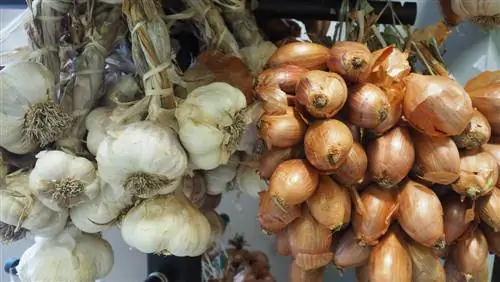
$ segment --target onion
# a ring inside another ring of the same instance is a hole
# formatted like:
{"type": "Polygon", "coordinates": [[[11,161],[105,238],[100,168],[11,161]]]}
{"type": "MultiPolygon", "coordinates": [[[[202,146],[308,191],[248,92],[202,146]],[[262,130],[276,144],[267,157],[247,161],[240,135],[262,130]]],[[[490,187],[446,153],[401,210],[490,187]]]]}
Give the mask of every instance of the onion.
{"type": "Polygon", "coordinates": [[[257,86],[265,85],[270,86],[277,86],[283,91],[287,93],[294,93],[297,84],[302,75],[304,75],[308,70],[305,68],[293,65],[287,65],[279,67],[271,68],[263,71],[258,77],[257,80],[257,86]]]}
{"type": "MultiPolygon", "coordinates": [[[[500,170],[500,145],[492,144],[486,144],[482,146],[483,150],[491,154],[495,159],[500,170]]],[[[496,186],[499,187],[500,187],[500,175],[499,178],[497,181],[496,186]]]]}
{"type": "Polygon", "coordinates": [[[287,226],[293,221],[301,215],[301,211],[300,206],[289,205],[285,207],[278,206],[273,200],[268,191],[264,191],[259,193],[259,207],[258,220],[262,229],[267,232],[272,233],[276,233],[282,230],[287,226]]]}
{"type": "Polygon", "coordinates": [[[361,193],[361,200],[366,210],[366,213],[354,213],[354,216],[352,220],[352,226],[357,238],[364,244],[373,245],[377,244],[379,237],[386,233],[390,225],[397,210],[396,196],[392,190],[382,189],[375,185],[370,185],[361,193]]]}
{"type": "Polygon", "coordinates": [[[470,150],[479,148],[480,147],[488,142],[491,136],[491,128],[487,119],[478,111],[474,110],[472,118],[470,122],[464,131],[459,135],[453,137],[453,139],[457,145],[458,148],[470,150]]]}
{"type": "Polygon", "coordinates": [[[397,127],[370,143],[367,148],[368,164],[368,169],[371,175],[372,179],[384,188],[389,188],[394,186],[404,179],[410,171],[413,165],[415,158],[415,152],[413,143],[408,130],[403,127],[397,127]]]}
{"type": "Polygon", "coordinates": [[[310,270],[317,269],[326,265],[330,263],[333,259],[333,253],[331,252],[325,252],[327,253],[314,254],[310,254],[300,253],[296,255],[294,259],[294,263],[298,265],[300,267],[305,270],[310,270]]]}
{"type": "Polygon", "coordinates": [[[343,107],[347,99],[347,87],[342,77],[337,74],[316,70],[307,72],[304,76],[302,76],[296,87],[295,93],[297,103],[304,108],[308,113],[317,118],[331,118],[343,107]]]}
{"type": "Polygon", "coordinates": [[[369,83],[365,83],[349,87],[348,99],[346,105],[347,115],[348,121],[362,128],[375,128],[377,127],[388,118],[390,110],[390,103],[385,93],[381,89],[374,85],[369,83]]]}
{"type": "Polygon", "coordinates": [[[308,271],[303,269],[294,263],[292,262],[290,266],[289,277],[289,282],[322,282],[323,278],[324,268],[320,268],[308,271]]]}
{"type": "Polygon", "coordinates": [[[336,170],[332,176],[334,180],[343,185],[348,186],[354,185],[360,183],[362,181],[367,169],[368,161],[367,156],[364,149],[360,144],[355,142],[352,147],[348,154],[345,162],[336,170]]]}
{"type": "Polygon", "coordinates": [[[404,114],[409,123],[416,129],[421,132],[430,136],[447,136],[458,135],[465,130],[473,115],[473,110],[471,100],[463,88],[455,81],[447,77],[439,76],[426,76],[412,73],[405,79],[406,87],[403,109],[404,114]]]}
{"type": "Polygon", "coordinates": [[[305,135],[304,144],[305,153],[308,160],[313,166],[322,172],[328,173],[338,168],[346,161],[348,154],[352,147],[354,141],[349,129],[347,126],[338,120],[331,119],[327,120],[317,121],[310,125],[305,135]]]}
{"type": "Polygon", "coordinates": [[[297,159],[292,159],[284,162],[279,165],[274,172],[271,177],[269,185],[269,191],[272,197],[276,199],[280,205],[294,205],[299,204],[307,200],[315,191],[318,185],[319,179],[319,175],[305,160],[297,159]]]}
{"type": "Polygon", "coordinates": [[[363,44],[355,42],[341,41],[334,44],[330,50],[330,53],[327,62],[329,70],[339,74],[347,80],[351,82],[357,82],[365,80],[369,74],[370,70],[370,66],[372,59],[372,55],[369,49],[363,44]]]}
{"type": "Polygon", "coordinates": [[[391,93],[394,93],[394,96],[390,97],[390,101],[401,101],[403,97],[401,96],[404,94],[403,89],[402,80],[409,75],[411,71],[411,67],[408,61],[408,53],[402,53],[396,46],[392,45],[385,48],[378,50],[373,53],[373,57],[371,69],[368,81],[375,84],[391,93]]]}
{"type": "Polygon", "coordinates": [[[259,137],[263,139],[268,149],[275,147],[280,148],[285,148],[293,146],[300,143],[303,140],[307,127],[306,125],[298,113],[292,107],[288,107],[285,115],[274,115],[264,114],[257,125],[259,129],[259,137]]]}
{"type": "Polygon", "coordinates": [[[340,120],[348,127],[351,132],[352,135],[355,142],[361,142],[362,133],[360,128],[358,126],[351,123],[343,119],[340,120]]]}
{"type": "Polygon", "coordinates": [[[381,239],[379,243],[372,249],[369,260],[369,281],[398,282],[412,282],[412,262],[404,242],[398,229],[394,225],[381,239]]]}
{"type": "Polygon", "coordinates": [[[398,196],[399,209],[397,218],[399,223],[405,232],[413,239],[424,246],[431,247],[438,247],[443,248],[445,245],[445,239],[443,219],[443,209],[437,195],[430,189],[423,185],[413,181],[409,180],[403,186],[398,196]]]}
{"type": "Polygon", "coordinates": [[[460,272],[466,275],[473,275],[481,270],[486,261],[488,254],[488,245],[485,237],[482,232],[477,228],[470,237],[458,241],[455,245],[451,246],[450,253],[450,258],[460,272]]]}
{"type": "Polygon", "coordinates": [[[452,183],[458,179],[460,170],[460,157],[458,149],[452,139],[448,137],[430,137],[416,132],[411,136],[415,146],[416,157],[415,162],[415,171],[418,177],[431,182],[447,185],[452,183]]]}
{"type": "Polygon", "coordinates": [[[350,267],[356,267],[360,266],[364,264],[368,261],[372,248],[371,246],[362,246],[357,239],[352,228],[348,228],[342,235],[338,241],[334,245],[334,258],[333,262],[337,268],[342,269],[350,267]]]}
{"type": "Polygon", "coordinates": [[[351,201],[349,192],[346,188],[341,186],[336,183],[328,176],[320,176],[318,187],[314,193],[306,202],[311,214],[316,221],[334,232],[339,230],[350,222],[351,216],[351,201]]]}
{"type": "Polygon", "coordinates": [[[411,242],[407,245],[408,251],[412,261],[412,282],[444,282],[446,278],[444,269],[438,257],[431,248],[423,246],[415,242],[411,242]]]}
{"type": "Polygon", "coordinates": [[[387,118],[379,124],[379,125],[372,129],[370,129],[370,132],[376,136],[380,135],[386,132],[392,128],[400,121],[402,114],[403,109],[403,105],[402,102],[394,102],[390,104],[390,105],[388,113],[387,118]]]}
{"type": "Polygon", "coordinates": [[[471,98],[473,106],[477,108],[486,118],[489,121],[493,135],[500,135],[500,115],[497,114],[500,110],[500,72],[494,72],[486,71],[475,77],[468,82],[465,87],[471,98]]]}
{"type": "Polygon", "coordinates": [[[486,224],[482,223],[484,224],[481,224],[481,229],[487,240],[489,251],[497,256],[500,256],[500,232],[495,232],[491,227],[486,224]]]}
{"type": "Polygon", "coordinates": [[[445,197],[442,202],[444,213],[444,225],[445,239],[447,246],[453,243],[462,236],[469,227],[474,219],[474,211],[472,201],[469,199],[465,199],[462,201],[460,196],[454,193],[445,197]]]}
{"type": "Polygon", "coordinates": [[[366,264],[359,267],[357,267],[355,271],[357,282],[370,282],[370,273],[369,264],[366,264]]]}
{"type": "Polygon", "coordinates": [[[267,64],[271,67],[287,65],[294,65],[313,70],[319,70],[326,69],[326,62],[329,51],[328,48],[318,44],[307,42],[294,42],[282,46],[272,55],[267,64]]]}
{"type": "Polygon", "coordinates": [[[276,251],[278,255],[285,256],[290,256],[291,254],[288,232],[287,228],[285,228],[285,229],[276,234],[276,251]]]}
{"type": "Polygon", "coordinates": [[[499,174],[498,170],[498,166],[494,157],[490,153],[486,152],[477,151],[475,152],[468,152],[463,155],[460,160],[460,179],[451,185],[456,192],[462,195],[470,197],[473,199],[483,196],[490,193],[497,182],[499,174]]]}
{"type": "Polygon", "coordinates": [[[449,259],[445,261],[446,282],[489,282],[488,264],[484,264],[481,269],[481,270],[472,275],[469,274],[465,275],[459,271],[456,265],[449,259]]]}
{"type": "Polygon", "coordinates": [[[255,92],[258,99],[262,101],[261,105],[265,113],[271,115],[286,115],[288,106],[288,101],[287,94],[281,90],[278,86],[274,85],[261,85],[256,87],[255,92]]]}
{"type": "Polygon", "coordinates": [[[262,179],[269,179],[276,168],[281,162],[288,160],[292,158],[294,153],[292,148],[287,148],[281,149],[277,148],[268,151],[261,157],[260,162],[259,174],[262,179]]]}
{"type": "Polygon", "coordinates": [[[477,209],[480,217],[482,221],[488,225],[496,232],[500,231],[500,188],[494,188],[491,194],[483,197],[479,198],[477,202],[477,209]]]}

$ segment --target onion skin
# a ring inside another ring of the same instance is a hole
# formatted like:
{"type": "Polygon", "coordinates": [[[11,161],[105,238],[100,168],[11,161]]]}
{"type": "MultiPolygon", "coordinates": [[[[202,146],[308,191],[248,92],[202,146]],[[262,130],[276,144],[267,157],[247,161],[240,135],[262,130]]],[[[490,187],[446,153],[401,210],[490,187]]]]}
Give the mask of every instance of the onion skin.
{"type": "Polygon", "coordinates": [[[479,110],[486,118],[490,123],[493,135],[500,135],[500,117],[498,113],[500,110],[500,94],[499,71],[493,72],[486,71],[467,82],[465,87],[471,98],[473,106],[479,110]]]}
{"type": "Polygon", "coordinates": [[[494,188],[491,194],[480,198],[477,201],[477,210],[482,221],[488,225],[496,232],[500,231],[500,188],[494,188]]]}
{"type": "Polygon", "coordinates": [[[334,244],[334,258],[333,262],[338,269],[343,269],[351,267],[358,267],[368,262],[368,261],[372,248],[371,246],[362,246],[357,239],[352,228],[348,228],[341,236],[339,240],[334,244]]]}
{"type": "Polygon", "coordinates": [[[460,196],[454,193],[453,193],[446,196],[442,201],[443,208],[444,212],[444,224],[445,240],[447,245],[451,245],[453,243],[462,236],[472,223],[474,219],[474,210],[470,199],[465,199],[462,201],[460,196]]]}
{"type": "Polygon", "coordinates": [[[391,102],[398,102],[402,100],[404,95],[402,80],[409,75],[411,71],[411,67],[408,61],[409,54],[406,52],[401,52],[395,45],[391,45],[373,52],[373,57],[370,74],[368,81],[384,89],[389,96],[391,102]]]}
{"type": "Polygon", "coordinates": [[[264,114],[261,118],[258,124],[259,132],[259,137],[263,139],[268,149],[277,148],[285,148],[293,146],[300,143],[303,140],[307,127],[305,123],[297,112],[292,107],[288,107],[285,115],[274,115],[264,114]]]}
{"type": "Polygon", "coordinates": [[[396,127],[391,130],[382,136],[378,138],[369,144],[367,149],[368,163],[368,171],[370,172],[372,179],[384,188],[389,188],[393,187],[405,178],[412,168],[415,158],[415,150],[408,129],[401,127],[396,127]]]}
{"type": "Polygon", "coordinates": [[[307,159],[313,166],[322,172],[330,172],[337,169],[346,161],[348,154],[352,147],[354,141],[351,133],[348,127],[338,120],[331,119],[329,120],[325,120],[317,121],[310,125],[305,135],[304,142],[304,148],[307,159]]]}
{"type": "Polygon", "coordinates": [[[303,269],[294,263],[292,262],[290,266],[289,277],[289,282],[322,282],[323,278],[324,268],[320,268],[308,271],[303,269]]]}
{"type": "Polygon", "coordinates": [[[362,244],[371,245],[377,244],[379,237],[386,233],[390,225],[397,210],[397,200],[393,191],[386,189],[382,189],[375,185],[369,185],[361,194],[361,200],[366,210],[366,213],[354,213],[352,224],[357,239],[361,241],[362,244]]]}
{"type": "Polygon", "coordinates": [[[285,256],[291,256],[291,252],[288,234],[288,231],[285,227],[285,229],[276,234],[276,251],[278,255],[285,256]]]}
{"type": "Polygon", "coordinates": [[[333,257],[333,253],[329,252],[325,252],[327,253],[314,254],[310,254],[300,253],[296,255],[294,259],[294,263],[298,265],[300,267],[305,270],[312,270],[317,269],[324,266],[328,264],[332,261],[333,257]]]}
{"type": "Polygon", "coordinates": [[[341,41],[334,44],[330,50],[330,51],[327,63],[330,71],[340,74],[345,79],[350,82],[358,82],[366,80],[370,72],[370,66],[372,59],[372,55],[369,49],[363,44],[355,42],[341,41]]]}
{"type": "MultiPolygon", "coordinates": [[[[499,168],[499,173],[500,171],[500,145],[492,144],[486,144],[482,146],[482,148],[483,150],[491,154],[495,159],[499,168]]],[[[500,175],[499,178],[497,181],[496,186],[499,187],[500,187],[500,175]]]]}
{"type": "Polygon", "coordinates": [[[344,80],[339,74],[316,70],[312,70],[303,75],[297,85],[295,91],[297,103],[306,109],[308,113],[317,118],[331,118],[342,109],[347,99],[347,86],[344,80]]]}
{"type": "Polygon", "coordinates": [[[491,136],[491,128],[487,119],[478,111],[474,109],[473,115],[470,122],[464,131],[459,135],[453,137],[453,139],[457,145],[458,149],[463,149],[470,150],[479,148],[488,142],[491,136]]]}
{"type": "Polygon", "coordinates": [[[403,230],[413,239],[424,246],[431,247],[438,247],[443,248],[445,244],[445,239],[443,217],[443,209],[438,197],[432,190],[425,186],[416,182],[409,180],[404,185],[399,193],[398,198],[399,208],[397,216],[398,221],[403,230]]]}
{"type": "Polygon", "coordinates": [[[383,91],[383,90],[373,84],[368,83],[364,83],[349,87],[347,104],[346,102],[347,117],[350,122],[360,127],[370,129],[378,127],[388,118],[390,111],[390,104],[387,96],[383,91]]]}
{"type": "Polygon", "coordinates": [[[286,65],[294,65],[311,70],[321,70],[326,69],[326,62],[329,51],[328,48],[318,44],[307,42],[294,42],[282,46],[270,57],[267,63],[269,67],[274,67],[286,65]]]}
{"type": "Polygon", "coordinates": [[[470,237],[459,241],[451,247],[450,252],[450,258],[452,262],[456,265],[458,270],[462,273],[466,275],[473,275],[478,272],[482,270],[483,265],[486,264],[486,260],[488,255],[488,246],[486,238],[480,230],[476,229],[470,237]]]}
{"type": "Polygon", "coordinates": [[[272,175],[269,184],[269,191],[272,197],[276,199],[280,205],[294,205],[299,204],[307,200],[315,191],[319,182],[319,175],[305,160],[297,159],[291,159],[293,160],[288,160],[280,164],[276,169],[272,175]]]}
{"type": "Polygon", "coordinates": [[[308,70],[302,67],[294,65],[286,65],[280,67],[270,68],[265,70],[258,76],[257,81],[258,86],[262,85],[275,86],[279,87],[283,91],[287,93],[294,93],[297,84],[299,80],[308,70]]]}
{"type": "Polygon", "coordinates": [[[281,90],[278,86],[274,85],[261,85],[257,86],[255,90],[256,96],[261,102],[264,112],[270,115],[286,115],[288,106],[288,101],[287,94],[281,90]]]}
{"type": "Polygon", "coordinates": [[[412,282],[443,282],[446,280],[446,276],[444,268],[441,263],[438,256],[435,254],[433,249],[428,247],[423,246],[415,242],[411,242],[407,244],[408,252],[411,258],[412,262],[412,282]]]}
{"type": "Polygon", "coordinates": [[[484,264],[480,271],[472,275],[465,275],[460,272],[457,267],[450,259],[446,260],[444,268],[446,273],[446,282],[489,282],[488,264],[484,264]]]}
{"type": "Polygon", "coordinates": [[[332,241],[332,235],[329,229],[316,222],[306,207],[304,207],[302,211],[302,216],[293,222],[288,228],[288,233],[291,251],[294,256],[296,256],[301,253],[304,254],[322,254],[330,252],[330,249],[332,241]]]}
{"type": "Polygon", "coordinates": [[[356,276],[357,282],[370,282],[370,273],[369,264],[365,264],[357,268],[356,266],[356,268],[355,273],[356,271],[356,276]]]}
{"type": "Polygon", "coordinates": [[[473,199],[489,194],[490,194],[498,180],[499,175],[498,166],[494,157],[490,154],[486,152],[476,151],[472,151],[462,154],[460,161],[460,179],[451,185],[456,192],[462,195],[467,196],[473,199]]]}
{"type": "Polygon", "coordinates": [[[381,239],[379,243],[372,249],[369,260],[369,272],[370,282],[412,282],[412,261],[399,231],[396,227],[392,227],[381,239]]]}
{"type": "Polygon", "coordinates": [[[281,149],[277,148],[268,151],[261,157],[260,162],[259,174],[262,179],[269,179],[276,168],[281,162],[291,159],[293,156],[293,148],[287,148],[281,149]]]}
{"type": "Polygon", "coordinates": [[[281,231],[293,221],[301,216],[301,211],[300,206],[296,206],[290,205],[285,207],[281,207],[276,204],[272,199],[271,195],[268,191],[264,191],[259,193],[259,205],[258,220],[261,227],[264,231],[271,233],[276,233],[281,231]]]}
{"type": "Polygon", "coordinates": [[[343,185],[348,186],[354,185],[360,183],[363,179],[367,170],[368,163],[368,159],[366,153],[364,149],[359,143],[355,142],[352,147],[347,156],[346,160],[335,172],[332,176],[334,180],[343,185]]]}
{"type": "Polygon", "coordinates": [[[449,136],[458,135],[464,131],[472,117],[473,113],[472,103],[466,91],[455,81],[447,77],[441,76],[426,76],[413,73],[405,78],[406,89],[403,107],[404,114],[409,123],[417,130],[429,136],[449,136]]]}
{"type": "Polygon", "coordinates": [[[339,185],[328,176],[322,175],[319,179],[319,183],[317,188],[313,195],[306,201],[308,207],[311,214],[316,221],[334,232],[339,230],[350,222],[351,216],[351,201],[349,192],[346,188],[339,185]]]}
{"type": "Polygon", "coordinates": [[[480,226],[482,231],[485,236],[487,240],[488,246],[490,252],[497,256],[500,256],[500,232],[496,232],[489,226],[483,223],[480,226]]]}
{"type": "Polygon", "coordinates": [[[400,121],[402,114],[403,109],[403,105],[402,102],[393,102],[395,103],[391,103],[389,109],[388,113],[387,118],[376,127],[372,129],[370,129],[370,132],[376,136],[378,136],[383,134],[392,128],[400,121]]]}

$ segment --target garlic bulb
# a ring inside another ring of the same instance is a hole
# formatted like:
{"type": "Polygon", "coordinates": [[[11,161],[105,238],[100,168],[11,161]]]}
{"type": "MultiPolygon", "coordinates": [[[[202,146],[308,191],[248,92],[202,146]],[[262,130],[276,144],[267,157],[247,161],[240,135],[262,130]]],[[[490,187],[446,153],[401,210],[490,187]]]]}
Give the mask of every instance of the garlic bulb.
{"type": "Polygon", "coordinates": [[[96,177],[97,172],[93,164],[88,160],[84,158],[71,155],[64,152],[55,150],[56,151],[42,151],[36,155],[37,160],[36,164],[29,177],[29,186],[31,190],[40,201],[49,208],[55,211],[62,211],[79,204],[93,199],[98,195],[99,189],[99,182],[96,177]]]}
{"type": "Polygon", "coordinates": [[[88,233],[95,233],[100,232],[110,227],[126,207],[132,205],[132,196],[124,191],[123,188],[117,189],[113,189],[109,184],[105,183],[101,180],[99,195],[94,199],[70,209],[70,217],[73,224],[81,230],[88,233]]]}
{"type": "Polygon", "coordinates": [[[33,62],[21,62],[9,65],[0,71],[0,98],[2,102],[0,104],[0,132],[0,146],[13,153],[20,154],[24,154],[33,151],[38,145],[45,146],[61,137],[66,129],[71,125],[72,119],[70,114],[64,112],[61,106],[55,102],[56,95],[53,75],[47,68],[40,64],[33,62]]]}
{"type": "Polygon", "coordinates": [[[199,168],[207,170],[215,168],[221,164],[226,164],[230,157],[236,149],[246,125],[252,122],[247,120],[246,115],[246,99],[243,93],[238,89],[226,83],[215,82],[205,86],[199,87],[189,93],[185,101],[174,111],[180,127],[179,134],[180,139],[183,145],[189,153],[190,161],[199,168]]]}
{"type": "Polygon", "coordinates": [[[255,198],[259,198],[259,193],[267,189],[267,183],[258,175],[259,162],[252,162],[252,156],[247,155],[243,158],[243,162],[239,166],[234,181],[235,186],[241,191],[255,198]]]}
{"type": "Polygon", "coordinates": [[[233,154],[228,160],[227,164],[223,164],[212,170],[205,171],[205,178],[206,182],[207,194],[212,195],[218,195],[228,190],[229,183],[231,182],[236,175],[236,173],[240,158],[237,154],[233,154]]]}
{"type": "Polygon", "coordinates": [[[69,226],[62,232],[55,237],[51,238],[35,237],[35,243],[23,253],[17,268],[21,281],[30,282],[67,282],[71,281],[86,282],[93,282],[97,279],[105,277],[110,271],[114,263],[114,258],[112,249],[109,243],[97,235],[83,233],[73,226],[69,226]]]}
{"type": "Polygon", "coordinates": [[[125,125],[108,131],[108,136],[100,144],[96,157],[100,176],[102,180],[114,187],[121,186],[129,193],[142,197],[150,197],[157,194],[168,194],[178,187],[187,168],[188,162],[186,154],[173,131],[169,128],[163,127],[152,121],[142,121],[125,125]]]}
{"type": "Polygon", "coordinates": [[[85,121],[85,125],[88,132],[86,139],[87,149],[95,156],[97,153],[98,148],[100,144],[105,138],[107,136],[106,131],[107,127],[111,122],[110,117],[113,109],[109,107],[99,107],[90,112],[85,121]]]}
{"type": "Polygon", "coordinates": [[[496,1],[488,0],[451,0],[451,7],[453,12],[459,16],[463,18],[467,18],[478,24],[482,25],[486,27],[492,28],[500,25],[500,2],[496,1]]]}
{"type": "Polygon", "coordinates": [[[122,237],[127,244],[145,253],[156,253],[171,254],[177,256],[198,256],[205,252],[211,240],[211,225],[205,216],[197,209],[182,195],[168,194],[170,195],[158,195],[152,198],[147,199],[138,205],[134,207],[126,214],[121,223],[121,231],[122,237]]]}

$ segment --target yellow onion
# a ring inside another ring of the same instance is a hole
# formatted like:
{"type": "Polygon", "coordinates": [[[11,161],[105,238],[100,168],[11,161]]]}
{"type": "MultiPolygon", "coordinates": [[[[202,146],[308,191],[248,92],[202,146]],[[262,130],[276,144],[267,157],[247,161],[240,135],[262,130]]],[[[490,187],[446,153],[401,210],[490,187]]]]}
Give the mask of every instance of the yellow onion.
{"type": "Polygon", "coordinates": [[[491,136],[491,128],[487,119],[478,111],[474,109],[473,115],[470,122],[464,131],[460,135],[454,136],[453,135],[453,139],[457,145],[458,148],[470,150],[479,148],[480,147],[488,142],[491,136]]]}
{"type": "Polygon", "coordinates": [[[276,169],[270,178],[269,187],[269,191],[272,197],[282,206],[299,204],[307,200],[315,191],[318,185],[319,179],[319,175],[305,160],[297,159],[292,159],[281,163],[276,169]]]}
{"type": "Polygon", "coordinates": [[[412,262],[405,243],[402,238],[399,229],[394,225],[381,239],[377,245],[373,247],[369,260],[369,272],[370,282],[412,282],[412,262]]]}
{"type": "Polygon", "coordinates": [[[486,261],[488,254],[488,245],[486,239],[480,229],[476,229],[470,237],[459,240],[456,244],[451,246],[450,253],[449,257],[456,266],[459,271],[463,274],[468,275],[473,275],[481,270],[486,261]]]}
{"type": "Polygon", "coordinates": [[[359,282],[370,282],[370,272],[369,265],[368,263],[356,268],[355,272],[356,276],[356,281],[359,282]]]}
{"type": "Polygon", "coordinates": [[[319,118],[331,118],[343,107],[347,99],[347,87],[342,77],[335,73],[331,73],[317,70],[312,70],[303,75],[297,85],[295,90],[296,100],[298,104],[314,117],[319,118]]]}
{"type": "Polygon", "coordinates": [[[294,65],[313,70],[319,70],[326,69],[326,62],[329,51],[329,49],[322,45],[309,42],[294,42],[282,46],[271,56],[267,62],[268,66],[273,67],[287,65],[294,65]]]}
{"type": "Polygon", "coordinates": [[[412,139],[414,143],[416,156],[414,169],[417,176],[432,183],[437,183],[447,185],[452,183],[458,179],[460,171],[460,157],[458,149],[452,139],[448,137],[432,137],[422,134],[414,132],[412,135],[412,139]]]}
{"type": "Polygon", "coordinates": [[[466,84],[465,88],[471,98],[473,106],[479,110],[486,118],[489,122],[493,135],[500,135],[500,115],[497,114],[500,110],[500,71],[490,72],[492,71],[486,71],[473,78],[466,84]]]}
{"type": "Polygon", "coordinates": [[[446,276],[444,268],[441,263],[438,256],[437,256],[432,248],[426,247],[415,242],[409,242],[407,245],[409,254],[411,258],[412,262],[412,282],[445,282],[446,276]]]}
{"type": "Polygon", "coordinates": [[[479,271],[473,274],[464,274],[460,272],[454,262],[449,259],[447,259],[444,266],[446,277],[446,282],[490,282],[489,279],[488,264],[485,263],[479,271]]]}
{"type": "Polygon", "coordinates": [[[403,186],[398,196],[399,208],[397,218],[399,223],[404,231],[413,239],[424,246],[431,247],[438,247],[443,248],[445,245],[445,239],[443,219],[443,209],[438,197],[432,190],[421,184],[414,181],[408,180],[403,186]]]}
{"type": "Polygon", "coordinates": [[[310,125],[305,135],[304,142],[304,148],[307,159],[313,166],[322,172],[328,173],[338,168],[346,161],[348,154],[352,147],[354,141],[351,133],[348,127],[340,121],[333,119],[317,121],[310,125]]]}
{"type": "Polygon", "coordinates": [[[487,240],[488,246],[490,252],[497,256],[500,256],[500,232],[495,232],[491,227],[486,224],[482,223],[481,225],[481,229],[487,240]]]}
{"type": "Polygon", "coordinates": [[[298,265],[300,267],[305,270],[312,270],[317,269],[324,266],[328,264],[332,261],[333,257],[333,253],[331,252],[325,252],[327,253],[313,254],[300,253],[294,256],[294,263],[298,265]]]}
{"type": "Polygon", "coordinates": [[[264,191],[259,193],[259,205],[258,220],[261,228],[265,231],[271,233],[276,233],[282,230],[297,218],[301,216],[301,211],[300,206],[289,205],[285,207],[282,207],[276,204],[273,200],[268,191],[264,191]]]}
{"type": "Polygon", "coordinates": [[[290,256],[291,254],[288,232],[287,228],[283,229],[283,230],[276,234],[276,251],[278,255],[285,256],[290,256]]]}
{"type": "Polygon", "coordinates": [[[396,127],[391,130],[382,136],[376,139],[368,145],[367,149],[368,163],[368,169],[371,175],[372,179],[384,188],[389,188],[394,186],[405,178],[412,168],[415,158],[415,153],[414,146],[407,128],[403,127],[396,127]]]}
{"type": "Polygon", "coordinates": [[[263,139],[268,149],[275,147],[280,148],[285,148],[293,146],[300,143],[303,140],[307,127],[306,125],[298,113],[292,107],[288,107],[285,115],[276,115],[264,114],[258,123],[259,133],[259,137],[263,139]]]}
{"type": "Polygon", "coordinates": [[[359,84],[349,87],[348,98],[346,105],[347,117],[350,122],[360,127],[369,129],[377,127],[388,118],[390,111],[390,104],[387,95],[378,87],[369,83],[362,83],[364,84],[359,84]]]}
{"type": "Polygon", "coordinates": [[[349,192],[346,188],[339,185],[328,176],[322,175],[319,179],[319,183],[317,188],[313,195],[306,201],[308,207],[311,214],[316,221],[334,232],[339,230],[350,222],[351,216],[351,201],[349,192]]]}
{"type": "Polygon", "coordinates": [[[488,225],[496,232],[500,231],[500,188],[494,188],[491,194],[480,198],[477,201],[477,209],[480,217],[482,221],[488,225]]]}
{"type": "Polygon", "coordinates": [[[352,226],[357,238],[364,244],[369,245],[373,245],[377,244],[379,237],[385,234],[393,220],[393,218],[397,210],[397,200],[394,191],[386,189],[382,189],[375,185],[370,185],[361,192],[361,200],[366,210],[366,213],[354,213],[352,221],[352,226]]]}
{"type": "Polygon", "coordinates": [[[355,42],[341,41],[334,44],[330,50],[330,51],[327,63],[330,71],[337,73],[344,77],[347,81],[356,82],[364,81],[370,73],[370,66],[372,59],[372,55],[369,49],[363,44],[355,42]]]}
{"type": "Polygon", "coordinates": [[[458,135],[465,130],[473,115],[473,110],[471,100],[468,94],[457,82],[447,77],[439,76],[426,76],[413,73],[405,78],[406,88],[403,107],[404,115],[408,121],[414,128],[423,133],[430,136],[449,136],[458,135]]]}
{"type": "Polygon", "coordinates": [[[403,109],[403,105],[401,101],[394,101],[396,102],[391,102],[390,105],[388,113],[387,118],[376,127],[368,131],[376,136],[378,136],[386,132],[392,128],[400,121],[402,114],[403,109]]]}
{"type": "Polygon", "coordinates": [[[323,280],[324,268],[320,268],[312,270],[305,270],[303,269],[293,262],[292,262],[290,266],[289,275],[289,282],[323,282],[323,280]]]}
{"type": "Polygon", "coordinates": [[[283,91],[276,85],[261,85],[257,86],[255,90],[256,96],[262,102],[261,104],[263,109],[266,114],[273,115],[286,115],[288,106],[288,101],[287,94],[283,91]]]}
{"type": "MultiPolygon", "coordinates": [[[[500,145],[494,144],[486,144],[482,146],[483,150],[491,154],[495,159],[500,170],[500,145]]],[[[496,186],[499,187],[500,187],[500,175],[499,178],[497,181],[496,186]]]]}
{"type": "Polygon", "coordinates": [[[261,158],[260,161],[259,174],[262,179],[269,179],[276,168],[281,162],[291,159],[293,157],[294,153],[292,148],[284,148],[282,149],[276,148],[266,152],[261,158]]]}
{"type": "Polygon", "coordinates": [[[458,180],[451,185],[456,192],[462,195],[470,197],[473,199],[489,194],[495,186],[497,182],[499,174],[498,170],[498,166],[494,157],[490,153],[482,151],[470,151],[472,152],[467,152],[462,155],[460,161],[460,176],[458,180]]]}
{"type": "Polygon", "coordinates": [[[287,93],[294,93],[297,84],[299,80],[308,70],[305,68],[294,65],[284,65],[284,66],[266,69],[258,76],[257,81],[258,86],[264,85],[269,86],[277,86],[283,91],[287,93]]]}
{"type": "Polygon", "coordinates": [[[358,267],[368,262],[368,261],[372,248],[371,246],[361,245],[357,239],[352,228],[348,228],[334,244],[334,258],[333,262],[337,268],[342,269],[350,267],[358,267]]]}
{"type": "Polygon", "coordinates": [[[460,195],[453,193],[448,195],[444,198],[442,202],[444,213],[444,225],[445,239],[447,246],[453,243],[462,236],[465,232],[471,225],[474,218],[474,210],[472,201],[470,199],[466,199],[462,200],[460,195]]]}
{"type": "Polygon", "coordinates": [[[334,180],[343,185],[348,186],[354,185],[360,183],[365,175],[367,169],[368,161],[367,156],[364,149],[360,144],[355,142],[352,147],[348,154],[345,162],[336,170],[332,176],[334,180]]]}

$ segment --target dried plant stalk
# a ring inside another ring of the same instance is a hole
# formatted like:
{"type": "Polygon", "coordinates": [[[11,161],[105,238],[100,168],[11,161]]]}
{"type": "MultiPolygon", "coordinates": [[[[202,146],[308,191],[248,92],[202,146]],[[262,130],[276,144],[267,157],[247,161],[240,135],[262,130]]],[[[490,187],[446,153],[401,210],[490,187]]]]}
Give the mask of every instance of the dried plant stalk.
{"type": "Polygon", "coordinates": [[[247,2],[244,0],[213,0],[222,9],[223,16],[230,25],[234,35],[240,44],[240,47],[246,47],[252,45],[256,45],[260,44],[264,40],[262,36],[259,31],[255,18],[246,5],[247,2]]]}

